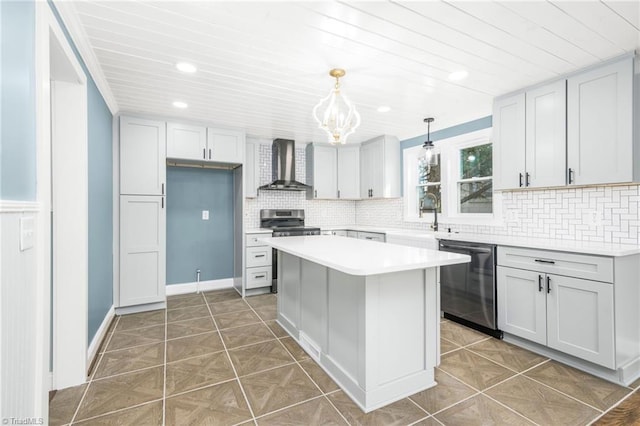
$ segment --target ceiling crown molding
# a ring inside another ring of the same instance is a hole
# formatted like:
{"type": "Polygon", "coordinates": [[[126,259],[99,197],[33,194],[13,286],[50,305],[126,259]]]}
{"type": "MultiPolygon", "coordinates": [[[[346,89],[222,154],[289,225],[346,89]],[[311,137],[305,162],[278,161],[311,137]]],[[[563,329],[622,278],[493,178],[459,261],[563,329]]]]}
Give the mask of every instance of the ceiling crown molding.
{"type": "Polygon", "coordinates": [[[54,5],[60,16],[63,24],[67,30],[86,67],[113,116],[119,112],[119,107],[94,53],[88,41],[88,38],[79,19],[73,2],[65,1],[53,1],[54,5]]]}

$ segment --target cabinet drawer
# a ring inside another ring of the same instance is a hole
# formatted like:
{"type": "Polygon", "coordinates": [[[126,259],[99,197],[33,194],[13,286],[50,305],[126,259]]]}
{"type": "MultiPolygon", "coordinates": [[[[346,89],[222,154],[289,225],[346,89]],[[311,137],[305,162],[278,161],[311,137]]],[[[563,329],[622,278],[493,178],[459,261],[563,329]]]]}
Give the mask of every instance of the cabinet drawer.
{"type": "Polygon", "coordinates": [[[271,235],[267,233],[255,233],[253,234],[246,234],[246,247],[259,246],[265,245],[264,244],[264,243],[258,241],[259,238],[264,238],[271,237],[271,235]]]}
{"type": "Polygon", "coordinates": [[[385,242],[385,234],[380,233],[362,232],[358,231],[357,238],[362,239],[381,242],[385,242]]]}
{"type": "Polygon", "coordinates": [[[605,282],[613,282],[613,259],[608,257],[551,251],[527,249],[512,247],[505,247],[499,246],[497,261],[498,265],[530,270],[538,271],[560,275],[605,282]]]}
{"type": "Polygon", "coordinates": [[[260,246],[256,247],[248,247],[246,250],[246,267],[271,266],[272,262],[272,248],[267,246],[260,246]]]}
{"type": "Polygon", "coordinates": [[[272,270],[270,266],[265,267],[246,268],[246,288],[249,289],[270,286],[272,285],[272,270]]]}

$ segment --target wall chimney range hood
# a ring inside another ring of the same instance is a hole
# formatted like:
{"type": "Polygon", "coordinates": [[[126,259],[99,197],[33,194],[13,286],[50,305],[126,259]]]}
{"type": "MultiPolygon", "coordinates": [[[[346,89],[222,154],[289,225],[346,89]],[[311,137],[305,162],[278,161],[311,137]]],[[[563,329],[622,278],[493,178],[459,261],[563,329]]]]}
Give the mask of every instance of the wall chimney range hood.
{"type": "Polygon", "coordinates": [[[272,174],[273,182],[259,187],[258,190],[274,190],[297,191],[305,191],[311,187],[295,180],[295,141],[286,139],[274,139],[272,146],[272,174]]]}

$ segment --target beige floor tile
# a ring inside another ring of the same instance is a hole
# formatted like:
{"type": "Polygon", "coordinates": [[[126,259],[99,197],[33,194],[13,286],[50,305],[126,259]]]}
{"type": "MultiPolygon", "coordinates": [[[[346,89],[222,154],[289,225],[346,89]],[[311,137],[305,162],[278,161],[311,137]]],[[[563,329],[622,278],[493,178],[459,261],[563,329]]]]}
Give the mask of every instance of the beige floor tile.
{"type": "Polygon", "coordinates": [[[215,325],[210,316],[183,321],[168,323],[167,326],[167,339],[171,339],[183,337],[214,331],[216,331],[215,325]]]}
{"type": "Polygon", "coordinates": [[[414,394],[409,398],[430,414],[435,413],[473,395],[477,392],[463,383],[438,369],[436,369],[435,374],[436,386],[414,394]]]}
{"type": "Polygon", "coordinates": [[[162,412],[163,406],[162,401],[157,401],[135,407],[83,421],[74,423],[80,425],[110,426],[115,425],[156,426],[162,424],[162,412]]]}
{"type": "Polygon", "coordinates": [[[55,395],[49,404],[49,426],[57,426],[70,423],[84,393],[88,384],[83,384],[81,385],[56,391],[55,395]]]}
{"type": "Polygon", "coordinates": [[[470,350],[494,361],[508,368],[521,372],[541,363],[547,360],[548,358],[541,356],[498,339],[492,338],[469,346],[466,349],[470,350]]]}
{"type": "Polygon", "coordinates": [[[297,342],[290,337],[285,337],[280,340],[287,349],[293,356],[297,361],[305,360],[310,358],[308,354],[303,350],[297,342]]]}
{"type": "Polygon", "coordinates": [[[175,396],[166,399],[166,416],[165,421],[166,426],[201,425],[231,425],[241,423],[252,418],[245,398],[236,380],[217,385],[175,396]]]}
{"type": "Polygon", "coordinates": [[[195,306],[202,305],[206,304],[206,300],[202,294],[193,293],[193,294],[184,295],[172,296],[167,297],[167,309],[170,310],[174,309],[190,307],[195,306]]]}
{"type": "Polygon", "coordinates": [[[322,392],[327,393],[335,391],[341,388],[333,380],[313,359],[307,359],[299,362],[301,366],[307,373],[311,378],[320,388],[322,392]]]}
{"type": "Polygon", "coordinates": [[[204,305],[192,306],[190,307],[175,309],[167,311],[167,322],[169,323],[178,321],[182,321],[205,317],[209,317],[211,315],[208,308],[206,304],[204,305]]]}
{"type": "Polygon", "coordinates": [[[232,289],[226,289],[224,290],[220,290],[208,292],[203,293],[208,303],[215,303],[220,302],[237,299],[242,299],[236,290],[232,289]]]}
{"type": "Polygon", "coordinates": [[[500,382],[515,374],[515,373],[493,362],[471,352],[465,349],[461,349],[442,356],[439,368],[453,376],[464,383],[478,390],[483,390],[500,382]]]}
{"type": "Polygon", "coordinates": [[[125,315],[120,316],[117,326],[115,330],[117,332],[123,330],[127,330],[152,326],[157,325],[163,325],[165,322],[165,310],[156,310],[152,311],[125,315]]]}
{"type": "Polygon", "coordinates": [[[229,354],[239,376],[250,374],[262,371],[282,365],[294,362],[294,360],[277,340],[274,340],[229,350],[229,354]]]}
{"type": "Polygon", "coordinates": [[[527,426],[535,424],[483,395],[480,394],[473,397],[451,407],[433,416],[445,425],[468,426],[500,425],[519,426],[517,425],[527,426]]]}
{"type": "Polygon", "coordinates": [[[275,306],[264,306],[260,307],[254,308],[255,311],[258,315],[263,321],[276,320],[277,318],[277,310],[275,306]]]}
{"type": "Polygon", "coordinates": [[[106,351],[118,350],[127,348],[161,342],[165,341],[165,324],[153,326],[142,328],[118,331],[113,334],[106,348],[106,351]]]}
{"type": "Polygon", "coordinates": [[[406,398],[371,412],[365,414],[343,391],[338,391],[327,396],[347,420],[351,425],[360,425],[364,426],[375,425],[394,426],[407,425],[427,417],[427,414],[413,403],[406,398]]]}
{"type": "Polygon", "coordinates": [[[319,397],[301,404],[283,410],[257,419],[258,426],[300,426],[302,421],[307,425],[348,425],[342,417],[325,397],[319,397]]]}
{"type": "Polygon", "coordinates": [[[271,412],[312,398],[321,395],[320,391],[298,365],[294,364],[239,378],[241,382],[253,411],[256,416],[260,416],[271,412]]]}
{"type": "Polygon", "coordinates": [[[231,349],[236,347],[248,345],[275,339],[273,334],[268,327],[261,323],[258,323],[245,326],[225,329],[220,332],[227,348],[231,349]]]}
{"type": "Polygon", "coordinates": [[[245,298],[246,302],[254,308],[265,307],[275,307],[277,303],[277,296],[274,294],[263,294],[265,295],[251,296],[245,298]]]}
{"type": "Polygon", "coordinates": [[[487,338],[488,336],[466,327],[452,321],[448,321],[446,322],[441,322],[441,337],[461,346],[465,346],[469,344],[474,343],[487,338]]]}
{"type": "Polygon", "coordinates": [[[165,342],[107,352],[104,353],[96,371],[95,377],[96,379],[115,375],[164,364],[164,358],[165,344],[165,342]]]}
{"type": "Polygon", "coordinates": [[[213,303],[209,304],[211,311],[214,315],[247,310],[251,309],[249,305],[242,299],[235,299],[221,302],[213,303]]]}
{"type": "Polygon", "coordinates": [[[229,313],[224,314],[214,315],[215,320],[217,323],[219,329],[242,326],[251,324],[261,322],[260,318],[251,310],[242,311],[229,313]]]}
{"type": "Polygon", "coordinates": [[[235,374],[225,351],[213,353],[167,364],[166,377],[166,391],[168,396],[206,386],[215,384],[235,378],[235,374]]]}
{"type": "Polygon", "coordinates": [[[631,396],[605,414],[605,415],[592,424],[595,426],[621,426],[640,425],[640,391],[635,391],[631,396]]]}
{"type": "Polygon", "coordinates": [[[220,351],[224,349],[222,342],[217,332],[212,332],[167,341],[167,362],[170,362],[192,357],[220,351]]]}
{"type": "Polygon", "coordinates": [[[91,382],[77,415],[76,420],[81,420],[152,401],[162,398],[164,385],[164,367],[161,366],[91,382]]]}
{"type": "Polygon", "coordinates": [[[640,387],[640,378],[630,384],[629,387],[633,389],[636,389],[640,387]]]}
{"type": "Polygon", "coordinates": [[[488,395],[504,404],[529,419],[541,425],[583,425],[588,423],[598,416],[599,412],[554,390],[523,376],[517,376],[487,391],[488,395]]]}
{"type": "Polygon", "coordinates": [[[277,337],[279,338],[288,336],[288,333],[274,320],[268,320],[270,321],[265,321],[266,324],[276,336],[277,337]]]}
{"type": "Polygon", "coordinates": [[[441,354],[444,354],[458,349],[462,347],[459,345],[443,338],[441,338],[440,342],[440,346],[441,354]]]}
{"type": "Polygon", "coordinates": [[[629,393],[630,389],[612,383],[554,361],[550,361],[529,371],[525,375],[550,386],[583,402],[601,410],[606,410],[612,406],[629,393]]]}
{"type": "Polygon", "coordinates": [[[442,426],[442,423],[438,421],[435,417],[426,417],[428,418],[424,419],[412,424],[412,426],[442,426]]]}

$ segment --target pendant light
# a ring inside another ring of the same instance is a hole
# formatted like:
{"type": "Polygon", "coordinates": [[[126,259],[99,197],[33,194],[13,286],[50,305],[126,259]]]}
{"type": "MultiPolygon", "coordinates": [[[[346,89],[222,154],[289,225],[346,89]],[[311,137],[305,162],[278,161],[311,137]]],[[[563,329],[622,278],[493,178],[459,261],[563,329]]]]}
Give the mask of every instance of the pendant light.
{"type": "Polygon", "coordinates": [[[430,139],[430,125],[434,120],[434,118],[430,117],[423,120],[428,126],[428,131],[427,140],[423,143],[422,148],[425,150],[424,157],[425,164],[429,166],[438,166],[438,157],[435,151],[433,142],[430,139]]]}
{"type": "Polygon", "coordinates": [[[336,79],[335,86],[325,98],[321,99],[319,103],[314,107],[313,112],[314,117],[320,128],[327,132],[329,143],[336,144],[345,144],[349,135],[353,133],[360,124],[360,116],[355,107],[341,91],[339,79],[347,73],[342,69],[332,69],[329,73],[330,76],[336,79]]]}

